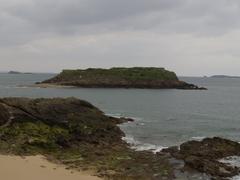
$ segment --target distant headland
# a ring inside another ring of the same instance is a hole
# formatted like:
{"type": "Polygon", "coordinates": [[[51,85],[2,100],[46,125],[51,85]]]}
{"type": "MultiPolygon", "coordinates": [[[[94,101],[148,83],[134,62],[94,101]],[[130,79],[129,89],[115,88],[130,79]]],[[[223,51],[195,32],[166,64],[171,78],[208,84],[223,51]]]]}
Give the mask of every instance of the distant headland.
{"type": "Polygon", "coordinates": [[[116,68],[105,69],[95,68],[91,68],[83,70],[82,69],[72,70],[64,70],[56,76],[50,79],[37,83],[38,86],[43,86],[47,87],[56,85],[57,86],[72,86],[76,87],[97,88],[138,88],[161,89],[179,89],[200,90],[204,90],[207,88],[199,87],[193,84],[189,84],[183,81],[180,81],[174,72],[169,71],[163,68],[147,67],[120,68],[114,67],[116,68]]]}
{"type": "Polygon", "coordinates": [[[214,75],[209,78],[240,78],[240,76],[236,76],[222,75],[214,75]]]}
{"type": "Polygon", "coordinates": [[[9,71],[8,74],[34,74],[29,72],[24,72],[14,71],[9,71]]]}

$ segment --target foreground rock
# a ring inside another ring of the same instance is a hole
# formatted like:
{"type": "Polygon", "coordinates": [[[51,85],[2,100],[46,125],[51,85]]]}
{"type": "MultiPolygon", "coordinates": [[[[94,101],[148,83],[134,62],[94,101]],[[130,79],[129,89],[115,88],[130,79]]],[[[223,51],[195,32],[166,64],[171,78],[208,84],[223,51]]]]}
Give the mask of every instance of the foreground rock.
{"type": "MultiPolygon", "coordinates": [[[[131,149],[122,139],[124,134],[117,125],[124,122],[133,121],[130,119],[109,117],[105,115],[97,108],[87,102],[73,98],[61,99],[63,98],[43,99],[13,98],[4,98],[0,100],[0,151],[2,154],[27,155],[36,155],[41,154],[46,156],[50,161],[57,161],[65,164],[70,168],[85,170],[90,169],[94,171],[97,175],[107,179],[151,180],[174,179],[174,172],[176,172],[176,167],[170,162],[174,157],[185,163],[184,172],[190,172],[193,170],[210,175],[213,179],[222,180],[239,174],[239,168],[231,166],[220,161],[220,159],[232,156],[240,156],[240,144],[229,140],[218,138],[207,138],[202,141],[191,141],[181,144],[180,149],[176,147],[169,148],[160,153],[154,154],[148,151],[137,152],[131,149]]],[[[186,180],[188,176],[184,176],[186,180]]]]}
{"type": "Polygon", "coordinates": [[[49,99],[8,98],[4,98],[0,100],[0,152],[3,154],[26,155],[34,155],[41,154],[46,156],[53,161],[58,161],[67,165],[71,168],[84,170],[91,169],[95,171],[97,175],[105,178],[116,179],[154,179],[158,180],[165,179],[173,179],[173,169],[165,155],[157,155],[150,152],[136,152],[130,148],[121,138],[125,135],[116,124],[131,120],[129,119],[109,117],[104,115],[101,111],[86,101],[82,101],[74,98],[63,99],[59,98],[49,99]]]}
{"type": "Polygon", "coordinates": [[[225,179],[228,177],[232,177],[238,174],[240,169],[237,167],[233,167],[227,164],[223,163],[219,161],[220,159],[232,156],[240,156],[240,144],[236,142],[216,137],[214,138],[207,138],[201,141],[191,141],[184,143],[180,146],[180,150],[174,147],[164,150],[164,152],[168,152],[178,159],[183,159],[185,163],[185,169],[191,168],[210,175],[216,179],[225,179]]]}
{"type": "Polygon", "coordinates": [[[175,73],[168,71],[163,68],[146,68],[137,67],[133,68],[122,68],[100,69],[73,70],[65,70],[61,73],[55,77],[37,84],[41,87],[47,87],[52,85],[59,86],[59,85],[64,86],[87,87],[88,88],[140,88],[163,89],[182,89],[201,90],[205,90],[206,88],[201,87],[181,81],[177,77],[175,73]]]}

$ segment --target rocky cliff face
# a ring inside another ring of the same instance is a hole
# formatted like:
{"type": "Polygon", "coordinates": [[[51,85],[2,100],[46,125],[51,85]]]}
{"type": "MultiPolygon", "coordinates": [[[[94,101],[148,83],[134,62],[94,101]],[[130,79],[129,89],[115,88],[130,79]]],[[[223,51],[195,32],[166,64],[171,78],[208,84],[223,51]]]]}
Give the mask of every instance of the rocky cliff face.
{"type": "Polygon", "coordinates": [[[139,68],[123,68],[101,69],[97,69],[75,70],[65,70],[54,78],[41,82],[46,83],[59,85],[83,87],[94,88],[143,88],[162,89],[174,88],[177,89],[206,89],[204,88],[200,88],[192,84],[189,84],[185,82],[179,81],[175,73],[166,70],[162,68],[143,68],[137,67],[139,68]]]}

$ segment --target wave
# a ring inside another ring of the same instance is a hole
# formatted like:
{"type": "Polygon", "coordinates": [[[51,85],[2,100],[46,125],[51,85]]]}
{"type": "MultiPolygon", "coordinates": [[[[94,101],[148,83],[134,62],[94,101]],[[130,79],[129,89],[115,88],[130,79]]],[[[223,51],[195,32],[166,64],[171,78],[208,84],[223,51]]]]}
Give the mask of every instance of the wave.
{"type": "MultiPolygon", "coordinates": [[[[237,167],[240,168],[240,156],[229,156],[231,157],[224,158],[218,161],[224,163],[233,167],[237,167]]],[[[240,180],[240,175],[238,175],[233,177],[232,176],[231,180],[240,180]]]]}
{"type": "Polygon", "coordinates": [[[145,150],[152,151],[154,153],[160,152],[162,149],[166,149],[168,147],[160,146],[156,145],[147,143],[143,143],[134,139],[132,136],[125,136],[127,137],[123,137],[122,139],[129,144],[131,148],[137,151],[147,151],[145,150]]]}
{"type": "Polygon", "coordinates": [[[119,118],[123,117],[122,114],[118,113],[105,113],[106,116],[114,117],[115,118],[119,118]]]}
{"type": "MultiPolygon", "coordinates": [[[[143,143],[134,139],[132,136],[128,135],[122,138],[122,139],[129,144],[131,148],[137,151],[143,151],[148,150],[153,152],[154,153],[160,152],[163,148],[164,149],[168,147],[153,145],[155,144],[143,143]]],[[[119,113],[105,113],[105,115],[117,118],[126,117],[126,116],[123,115],[119,113]]],[[[138,121],[144,120],[142,118],[138,117],[131,117],[127,116],[128,119],[129,118],[134,119],[135,122],[138,121]]],[[[143,123],[137,123],[137,125],[139,125],[143,126],[146,124],[142,122],[143,123]]]]}
{"type": "Polygon", "coordinates": [[[230,179],[232,180],[240,180],[240,175],[236,176],[234,176],[234,177],[230,179]]]}
{"type": "Polygon", "coordinates": [[[207,137],[201,136],[198,136],[190,138],[193,140],[200,141],[206,138],[207,137]]]}
{"type": "Polygon", "coordinates": [[[133,119],[135,121],[139,121],[143,120],[143,118],[131,116],[126,116],[120,113],[105,113],[106,116],[109,116],[117,118],[122,118],[123,117],[133,119]]]}

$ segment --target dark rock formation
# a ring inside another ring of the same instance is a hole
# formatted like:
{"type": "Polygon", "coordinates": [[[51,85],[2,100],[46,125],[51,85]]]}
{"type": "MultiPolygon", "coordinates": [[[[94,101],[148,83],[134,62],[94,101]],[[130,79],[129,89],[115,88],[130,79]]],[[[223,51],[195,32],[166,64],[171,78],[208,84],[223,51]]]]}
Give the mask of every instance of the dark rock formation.
{"type": "Polygon", "coordinates": [[[13,98],[4,98],[0,100],[0,152],[5,154],[28,155],[43,154],[53,161],[57,160],[65,164],[70,168],[85,169],[94,167],[97,175],[107,178],[114,179],[127,179],[132,180],[137,179],[141,180],[150,179],[150,180],[173,179],[173,171],[172,166],[168,163],[168,158],[163,155],[157,155],[150,152],[136,152],[129,147],[121,138],[125,135],[116,124],[124,122],[133,121],[130,119],[109,117],[105,115],[97,108],[87,102],[73,98],[61,99],[63,98],[43,99],[13,98]]]}
{"type": "Polygon", "coordinates": [[[216,137],[212,138],[207,138],[201,141],[191,141],[184,143],[180,146],[180,150],[174,147],[173,148],[165,149],[164,152],[169,152],[175,157],[179,159],[183,159],[185,163],[185,168],[192,168],[210,175],[217,179],[223,179],[237,175],[239,172],[239,168],[230,166],[219,161],[220,159],[225,158],[231,156],[240,156],[240,144],[236,142],[216,137]]]}
{"type": "Polygon", "coordinates": [[[213,179],[224,180],[239,173],[239,168],[231,166],[220,161],[220,159],[232,156],[240,156],[240,144],[232,141],[220,138],[207,138],[201,141],[190,141],[182,144],[180,148],[174,147],[166,149],[162,152],[157,154],[147,151],[137,152],[131,149],[122,139],[124,134],[117,125],[124,122],[132,121],[132,119],[124,118],[116,118],[107,116],[97,108],[87,102],[73,98],[62,99],[62,98],[45,99],[11,98],[2,98],[0,101],[0,152],[5,154],[28,155],[42,154],[53,160],[57,160],[67,165],[71,168],[83,169],[95,167],[97,175],[107,178],[114,179],[132,179],[149,180],[174,179],[174,166],[168,161],[174,157],[185,162],[185,171],[189,172],[193,169],[199,172],[209,174],[213,179]]]}
{"type": "Polygon", "coordinates": [[[50,79],[36,84],[47,84],[67,86],[71,86],[93,88],[141,88],[162,89],[182,89],[201,90],[205,90],[206,88],[201,87],[181,81],[177,77],[175,73],[168,71],[163,68],[146,68],[136,67],[134,68],[122,68],[100,69],[73,70],[64,70],[58,75],[50,79]]]}

